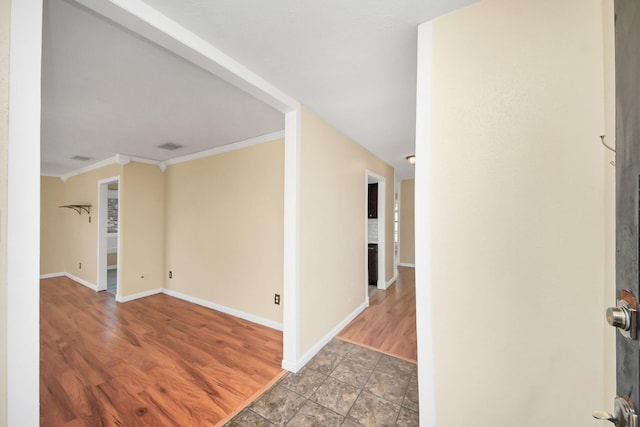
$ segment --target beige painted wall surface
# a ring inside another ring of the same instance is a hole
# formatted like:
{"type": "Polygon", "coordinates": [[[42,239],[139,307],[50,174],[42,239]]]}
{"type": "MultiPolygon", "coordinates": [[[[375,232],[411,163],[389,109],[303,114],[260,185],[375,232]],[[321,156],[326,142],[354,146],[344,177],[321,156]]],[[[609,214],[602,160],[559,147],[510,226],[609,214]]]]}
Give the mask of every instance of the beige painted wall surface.
{"type": "Polygon", "coordinates": [[[173,279],[164,278],[165,288],[277,322],[282,322],[282,305],[274,305],[274,293],[282,294],[283,269],[284,149],[283,139],[247,148],[170,166],[166,170],[166,247],[165,251],[166,271],[173,271],[173,279]]]}
{"type": "Polygon", "coordinates": [[[475,426],[579,426],[591,424],[590,412],[603,404],[605,237],[605,155],[598,139],[604,128],[602,25],[601,0],[486,0],[433,22],[431,259],[436,419],[438,427],[458,427],[472,420],[475,426]]]}
{"type": "MultiPolygon", "coordinates": [[[[9,52],[10,2],[10,0],[0,0],[0,236],[7,236],[6,214],[7,210],[7,157],[8,135],[8,108],[9,52]]],[[[7,307],[7,271],[6,267],[7,257],[7,251],[5,239],[1,238],[0,243],[0,415],[0,427],[5,427],[7,423],[7,362],[6,358],[7,352],[7,307]]]]}
{"type": "Polygon", "coordinates": [[[414,210],[414,202],[415,180],[401,180],[400,201],[400,211],[399,226],[400,234],[399,238],[400,254],[399,263],[415,265],[415,241],[414,210]]]}
{"type": "MultiPolygon", "coordinates": [[[[604,293],[604,307],[616,306],[615,275],[615,236],[616,232],[615,221],[615,168],[609,163],[615,160],[615,153],[604,149],[605,193],[606,247],[604,293]]],[[[606,142],[610,145],[615,147],[615,41],[614,14],[614,0],[603,0],[603,24],[604,70],[605,84],[604,88],[605,102],[605,126],[606,142]]],[[[602,408],[611,408],[612,397],[616,395],[615,362],[616,332],[614,328],[604,327],[604,391],[602,408]]]]}
{"type": "MultiPolygon", "coordinates": [[[[94,285],[97,283],[97,232],[98,180],[120,175],[122,171],[122,166],[114,164],[78,175],[69,178],[65,184],[64,196],[58,205],[81,204],[92,204],[91,216],[92,222],[87,221],[89,216],[83,211],[81,215],[70,209],[63,209],[62,224],[46,223],[50,227],[63,227],[66,237],[59,250],[65,254],[65,265],[57,271],[63,271],[76,276],[94,285]]],[[[41,231],[42,236],[49,236],[49,231],[41,231]]]]}
{"type": "Polygon", "coordinates": [[[40,256],[40,275],[65,272],[67,248],[66,222],[70,211],[59,207],[65,198],[65,184],[59,177],[42,177],[41,178],[41,212],[40,219],[41,223],[40,256]]]}
{"type": "Polygon", "coordinates": [[[394,172],[391,167],[323,121],[309,110],[303,108],[301,133],[300,242],[300,309],[301,349],[302,355],[326,335],[358,307],[364,303],[366,283],[365,274],[366,240],[365,235],[366,209],[366,184],[365,175],[367,169],[386,178],[386,271],[387,281],[393,276],[393,216],[394,172]]]}
{"type": "Polygon", "coordinates": [[[118,274],[120,296],[125,297],[163,287],[164,245],[164,175],[158,166],[144,163],[132,162],[124,166],[120,184],[119,207],[120,270],[118,274]]]}
{"type": "Polygon", "coordinates": [[[372,166],[371,167],[377,170],[383,170],[386,172],[383,174],[386,178],[386,204],[385,208],[386,220],[385,228],[386,238],[385,279],[387,283],[391,284],[391,281],[395,279],[396,275],[395,267],[394,240],[394,213],[395,191],[395,172],[393,168],[372,154],[365,150],[366,157],[372,166]]]}
{"type": "Polygon", "coordinates": [[[107,266],[117,266],[117,253],[108,253],[107,256],[107,266]]]}
{"type": "Polygon", "coordinates": [[[157,166],[134,162],[124,165],[111,165],[69,178],[66,183],[57,178],[43,177],[41,196],[41,274],[64,272],[74,275],[92,284],[97,285],[97,234],[98,182],[106,178],[121,176],[120,209],[121,269],[118,273],[120,296],[124,297],[153,289],[161,288],[163,284],[164,240],[164,176],[157,166]],[[83,211],[81,215],[70,209],[61,209],[57,206],[68,204],[90,204],[92,222],[88,221],[89,216],[83,211]]]}

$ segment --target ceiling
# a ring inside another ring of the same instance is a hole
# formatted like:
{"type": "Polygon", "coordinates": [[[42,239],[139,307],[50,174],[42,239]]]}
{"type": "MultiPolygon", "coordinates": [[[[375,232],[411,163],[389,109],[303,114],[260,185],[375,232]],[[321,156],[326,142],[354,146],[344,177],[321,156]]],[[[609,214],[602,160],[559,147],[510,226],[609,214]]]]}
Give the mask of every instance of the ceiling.
{"type": "MultiPolygon", "coordinates": [[[[118,153],[161,161],[245,140],[285,129],[283,114],[210,73],[70,0],[49,0],[44,2],[42,104],[42,174],[61,175],[111,157],[118,153]],[[157,147],[168,142],[184,146],[172,152],[157,147]],[[72,160],[74,156],[87,157],[91,160],[72,160]]],[[[416,36],[418,25],[451,10],[470,4],[474,0],[275,0],[266,2],[255,0],[144,0],[147,4],[205,40],[313,111],[325,120],[393,166],[399,178],[413,178],[413,169],[403,157],[413,153],[415,127],[416,36]]]]}

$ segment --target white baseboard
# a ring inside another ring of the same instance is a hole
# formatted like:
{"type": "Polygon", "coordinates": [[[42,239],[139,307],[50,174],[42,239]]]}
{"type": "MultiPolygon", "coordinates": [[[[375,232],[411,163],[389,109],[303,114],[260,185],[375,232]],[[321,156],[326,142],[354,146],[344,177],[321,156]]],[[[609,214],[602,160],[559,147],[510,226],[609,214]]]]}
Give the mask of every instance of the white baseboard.
{"type": "Polygon", "coordinates": [[[343,329],[363,311],[367,308],[368,302],[364,302],[344,319],[327,334],[309,349],[295,364],[291,364],[283,360],[282,364],[282,368],[295,373],[299,371],[306,364],[327,344],[343,329]]]}
{"type": "Polygon", "coordinates": [[[119,295],[116,296],[116,301],[122,303],[123,303],[150,296],[158,294],[163,292],[164,291],[160,288],[156,288],[156,289],[149,290],[134,294],[123,297],[119,295]]]}
{"type": "MultiPolygon", "coordinates": [[[[122,297],[118,295],[116,301],[123,303],[161,293],[208,308],[228,314],[255,323],[277,330],[282,331],[283,327],[282,323],[277,322],[248,313],[175,291],[169,289],[159,288],[122,297]]],[[[306,364],[345,327],[363,311],[369,306],[368,301],[365,301],[315,344],[295,363],[282,362],[282,368],[292,372],[297,372],[306,364]]],[[[95,291],[97,290],[97,286],[85,280],[66,272],[64,273],[51,273],[40,275],[41,279],[65,276],[95,291]]],[[[387,284],[387,287],[395,281],[397,277],[394,276],[387,284]]]]}
{"type": "Polygon", "coordinates": [[[385,280],[379,280],[377,288],[380,289],[385,290],[389,288],[397,279],[397,274],[395,274],[389,281],[385,282],[383,281],[385,280]]]}
{"type": "Polygon", "coordinates": [[[404,267],[408,267],[415,268],[415,264],[409,263],[398,263],[398,266],[404,267]]]}
{"type": "Polygon", "coordinates": [[[66,272],[59,272],[57,273],[49,273],[40,275],[40,279],[44,279],[60,277],[66,277],[86,287],[95,291],[98,287],[92,283],[66,272]]]}
{"type": "Polygon", "coordinates": [[[69,273],[65,272],[64,275],[65,276],[81,284],[94,291],[97,291],[97,286],[94,284],[69,273]]]}
{"type": "Polygon", "coordinates": [[[282,323],[276,322],[275,321],[258,316],[238,310],[195,297],[168,289],[164,288],[162,292],[167,295],[209,308],[218,311],[255,323],[277,330],[282,331],[283,327],[282,323]]]}
{"type": "Polygon", "coordinates": [[[398,275],[396,274],[386,283],[386,287],[385,289],[389,288],[389,286],[390,286],[398,279],[398,275]]]}
{"type": "Polygon", "coordinates": [[[58,277],[62,277],[66,275],[64,272],[60,272],[56,273],[52,273],[42,274],[40,275],[40,279],[45,279],[58,277]]]}
{"type": "MultiPolygon", "coordinates": [[[[283,327],[282,323],[277,322],[248,313],[198,298],[167,289],[159,288],[122,297],[119,295],[115,296],[117,302],[123,303],[161,293],[196,304],[218,311],[255,323],[277,330],[282,331],[283,327]]],[[[65,276],[97,292],[97,286],[85,280],[66,272],[59,273],[51,273],[40,275],[41,279],[51,278],[65,276]]]]}

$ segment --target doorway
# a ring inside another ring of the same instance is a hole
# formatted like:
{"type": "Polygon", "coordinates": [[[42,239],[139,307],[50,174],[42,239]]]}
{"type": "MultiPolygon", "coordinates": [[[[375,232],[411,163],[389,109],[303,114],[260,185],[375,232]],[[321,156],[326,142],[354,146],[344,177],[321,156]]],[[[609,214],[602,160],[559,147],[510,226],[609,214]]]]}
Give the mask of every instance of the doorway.
{"type": "Polygon", "coordinates": [[[366,202],[365,239],[366,252],[365,267],[365,294],[367,303],[372,295],[387,288],[385,263],[386,257],[386,217],[385,213],[386,205],[386,182],[384,177],[367,170],[365,178],[365,198],[366,202]]]}
{"type": "Polygon", "coordinates": [[[113,177],[99,181],[98,226],[98,270],[97,291],[106,291],[111,294],[117,299],[120,294],[119,289],[119,243],[119,177],[113,177]]]}

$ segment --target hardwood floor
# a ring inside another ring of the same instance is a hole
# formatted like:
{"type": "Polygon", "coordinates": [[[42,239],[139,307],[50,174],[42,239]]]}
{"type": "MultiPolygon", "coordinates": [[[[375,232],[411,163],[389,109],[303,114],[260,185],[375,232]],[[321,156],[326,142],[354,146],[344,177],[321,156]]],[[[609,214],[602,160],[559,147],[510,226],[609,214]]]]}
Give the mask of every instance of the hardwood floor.
{"type": "Polygon", "coordinates": [[[41,323],[40,418],[43,426],[212,426],[222,421],[283,374],[281,367],[283,333],[161,294],[121,304],[115,302],[113,296],[104,292],[96,293],[65,277],[41,280],[41,323]]]}
{"type": "MultiPolygon", "coordinates": [[[[41,389],[41,426],[213,426],[224,421],[282,375],[282,336],[280,332],[164,295],[156,295],[122,304],[116,303],[111,294],[93,292],[65,277],[41,280],[41,389]]],[[[370,299],[370,306],[337,335],[341,339],[372,348],[411,361],[416,361],[415,298],[414,269],[399,267],[399,279],[386,291],[377,293],[370,299]]]]}
{"type": "Polygon", "coordinates": [[[370,306],[338,334],[339,338],[353,343],[372,348],[397,357],[414,362],[417,360],[416,311],[414,268],[398,267],[399,276],[395,283],[385,291],[376,293],[370,299],[370,306]]]}

